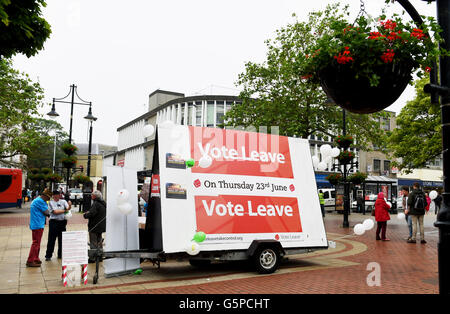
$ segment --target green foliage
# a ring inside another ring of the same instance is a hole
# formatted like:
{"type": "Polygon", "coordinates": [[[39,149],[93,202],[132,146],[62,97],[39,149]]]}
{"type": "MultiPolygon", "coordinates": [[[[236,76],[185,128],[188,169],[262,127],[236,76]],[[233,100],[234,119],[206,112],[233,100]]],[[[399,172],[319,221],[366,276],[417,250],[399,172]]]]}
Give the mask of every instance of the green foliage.
{"type": "Polygon", "coordinates": [[[349,12],[347,6],[340,12],[332,12],[336,14],[323,15],[323,21],[330,27],[319,34],[315,44],[310,47],[305,53],[297,57],[306,64],[302,69],[303,75],[310,76],[312,80],[318,80],[318,72],[333,63],[346,64],[355,72],[355,78],[362,77],[367,78],[372,86],[377,86],[380,78],[375,73],[377,68],[385,64],[394,64],[405,63],[413,66],[413,70],[418,69],[418,77],[422,76],[424,71],[430,71],[434,61],[437,61],[440,55],[448,54],[444,49],[439,49],[438,44],[441,40],[439,34],[441,30],[438,23],[431,17],[426,18],[420,28],[412,21],[406,21],[396,13],[388,19],[384,14],[374,18],[361,14],[354,23],[348,21],[349,12]],[[433,34],[434,40],[426,35],[427,31],[433,34]]]}
{"type": "Polygon", "coordinates": [[[55,145],[55,136],[52,134],[56,134],[56,145],[55,158],[56,164],[63,157],[65,156],[61,149],[62,145],[68,141],[68,134],[64,131],[62,126],[57,122],[53,120],[49,120],[38,118],[37,117],[31,127],[42,136],[46,138],[46,143],[35,147],[35,149],[27,154],[26,164],[28,168],[33,168],[31,167],[40,168],[45,167],[52,168],[53,164],[53,156],[55,145]]]}
{"type": "Polygon", "coordinates": [[[41,17],[41,6],[45,8],[46,4],[44,0],[0,0],[0,60],[3,57],[8,58],[13,56],[18,53],[22,53],[29,57],[35,55],[39,50],[43,49],[44,42],[49,38],[51,31],[50,26],[45,19],[41,17]]]}
{"type": "Polygon", "coordinates": [[[393,130],[388,139],[388,148],[391,153],[391,159],[400,158],[392,164],[408,174],[414,169],[425,168],[428,162],[441,155],[442,151],[441,112],[439,104],[431,104],[430,95],[424,93],[423,88],[425,84],[429,83],[429,78],[423,78],[415,82],[416,96],[412,101],[408,101],[406,105],[402,109],[396,120],[397,128],[393,130]]]}
{"type": "Polygon", "coordinates": [[[31,81],[26,74],[20,73],[12,67],[11,60],[2,59],[0,62],[0,119],[1,123],[0,136],[0,160],[5,163],[9,163],[15,166],[19,166],[8,161],[8,158],[19,155],[29,155],[38,147],[50,142],[50,138],[46,134],[42,134],[34,128],[38,114],[38,109],[42,107],[43,91],[39,84],[31,81]]]}
{"type": "Polygon", "coordinates": [[[360,185],[366,180],[368,175],[366,173],[362,173],[358,171],[347,177],[347,181],[348,181],[356,185],[360,185]]]}
{"type": "Polygon", "coordinates": [[[77,182],[82,184],[86,184],[86,183],[90,182],[90,177],[87,176],[82,174],[78,174],[73,176],[73,180],[77,182]]]}
{"type": "Polygon", "coordinates": [[[75,145],[68,143],[64,143],[61,147],[62,151],[66,154],[70,156],[76,153],[77,149],[78,149],[75,145]]]}
{"type": "Polygon", "coordinates": [[[47,181],[57,183],[62,182],[63,178],[59,174],[53,173],[51,173],[47,175],[46,179],[47,181]]]}
{"type": "Polygon", "coordinates": [[[329,181],[332,185],[336,185],[343,181],[342,175],[339,173],[334,173],[329,175],[328,175],[325,179],[329,181]]]}
{"type": "Polygon", "coordinates": [[[77,162],[77,158],[74,156],[67,156],[61,159],[61,163],[62,163],[64,167],[68,168],[72,168],[76,163],[77,162]]]}
{"type": "MultiPolygon", "coordinates": [[[[337,5],[328,7],[324,12],[315,12],[310,14],[306,22],[296,21],[276,31],[275,39],[266,41],[268,51],[266,59],[262,64],[248,62],[245,66],[245,72],[240,74],[236,84],[242,87],[242,91],[239,96],[242,100],[241,104],[235,104],[227,113],[225,118],[226,126],[237,127],[253,127],[260,131],[262,127],[272,128],[269,132],[273,132],[272,126],[277,126],[280,135],[306,138],[311,135],[328,135],[333,137],[342,131],[342,110],[337,106],[327,103],[327,97],[318,83],[301,76],[306,65],[306,59],[302,58],[310,48],[316,44],[317,34],[323,32],[329,28],[329,23],[320,17],[325,16],[334,16],[337,11],[337,5]]],[[[355,136],[358,148],[369,150],[367,143],[373,143],[381,147],[382,132],[378,120],[386,114],[381,112],[370,115],[363,115],[347,113],[346,120],[347,132],[355,136]]]]}

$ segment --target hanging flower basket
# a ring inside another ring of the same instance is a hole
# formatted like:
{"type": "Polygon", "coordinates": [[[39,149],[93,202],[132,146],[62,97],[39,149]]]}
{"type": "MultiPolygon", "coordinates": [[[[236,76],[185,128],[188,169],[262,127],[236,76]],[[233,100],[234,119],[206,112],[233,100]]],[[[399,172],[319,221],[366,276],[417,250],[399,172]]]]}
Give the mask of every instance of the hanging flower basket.
{"type": "Polygon", "coordinates": [[[376,112],[384,109],[394,103],[404,91],[411,79],[411,75],[413,67],[411,62],[381,65],[373,69],[375,75],[381,77],[377,86],[371,86],[368,78],[364,77],[360,77],[356,78],[356,72],[349,66],[341,65],[333,61],[331,64],[319,72],[320,83],[325,93],[339,106],[351,112],[364,114],[376,112]]]}
{"type": "Polygon", "coordinates": [[[47,175],[47,179],[49,182],[58,183],[62,181],[63,179],[60,175],[53,173],[47,175]]]}
{"type": "Polygon", "coordinates": [[[337,173],[334,173],[329,175],[325,178],[330,182],[330,184],[334,185],[338,185],[343,179],[341,174],[337,173]]]}
{"type": "Polygon", "coordinates": [[[346,151],[342,151],[337,158],[340,164],[342,165],[350,163],[353,159],[354,157],[355,159],[355,155],[353,152],[345,150],[346,151]]]}
{"type": "Polygon", "coordinates": [[[78,174],[73,177],[73,180],[77,182],[79,184],[85,184],[89,182],[90,181],[90,177],[87,176],[82,174],[78,174]]]}
{"type": "Polygon", "coordinates": [[[371,113],[384,109],[396,101],[411,80],[413,71],[419,70],[417,74],[420,78],[425,72],[430,72],[431,68],[440,55],[448,55],[447,51],[438,47],[438,43],[427,35],[429,31],[433,33],[435,38],[440,39],[439,34],[440,27],[435,20],[426,18],[420,27],[416,26],[413,21],[404,21],[401,16],[395,14],[389,19],[384,15],[374,18],[369,17],[362,14],[354,21],[348,21],[344,17],[349,15],[348,9],[344,7],[343,11],[321,17],[329,27],[319,34],[316,41],[304,56],[298,56],[303,65],[299,75],[320,83],[324,91],[335,103],[351,112],[360,113],[371,113]]]}
{"type": "Polygon", "coordinates": [[[77,158],[72,156],[68,156],[70,157],[65,157],[61,159],[61,161],[64,167],[67,168],[73,168],[75,165],[77,161],[77,158]]]}
{"type": "Polygon", "coordinates": [[[349,148],[352,143],[353,145],[353,137],[349,135],[340,135],[335,138],[335,142],[337,143],[339,148],[341,148],[345,149],[349,148]]]}
{"type": "Polygon", "coordinates": [[[364,183],[364,182],[367,178],[367,174],[359,172],[357,172],[347,177],[347,181],[348,181],[356,185],[360,185],[364,183]]]}
{"type": "Polygon", "coordinates": [[[78,148],[76,148],[78,147],[69,143],[64,143],[61,147],[61,148],[66,155],[71,156],[75,154],[78,148]]]}

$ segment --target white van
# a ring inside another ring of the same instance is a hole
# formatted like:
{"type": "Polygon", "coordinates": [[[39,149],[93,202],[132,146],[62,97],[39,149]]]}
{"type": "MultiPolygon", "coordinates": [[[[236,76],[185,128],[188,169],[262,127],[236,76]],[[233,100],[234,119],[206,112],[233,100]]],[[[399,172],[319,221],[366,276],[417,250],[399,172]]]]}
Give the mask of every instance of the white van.
{"type": "Polygon", "coordinates": [[[323,189],[318,189],[318,193],[321,190],[324,195],[324,202],[325,210],[328,211],[334,211],[335,209],[335,199],[336,193],[334,188],[321,188],[323,189]]]}

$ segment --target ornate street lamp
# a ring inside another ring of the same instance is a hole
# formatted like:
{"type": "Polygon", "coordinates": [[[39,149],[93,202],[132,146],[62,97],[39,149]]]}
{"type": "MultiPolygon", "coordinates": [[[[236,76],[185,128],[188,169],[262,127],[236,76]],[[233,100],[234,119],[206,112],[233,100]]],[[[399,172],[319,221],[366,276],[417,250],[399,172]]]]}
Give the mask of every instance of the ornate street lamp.
{"type": "MultiPolygon", "coordinates": [[[[92,126],[92,121],[97,119],[93,117],[91,108],[92,106],[92,102],[88,102],[81,99],[77,93],[77,85],[71,84],[69,93],[65,97],[61,98],[53,98],[53,101],[51,111],[47,115],[52,119],[56,119],[59,115],[55,109],[55,103],[67,103],[71,105],[70,121],[69,134],[69,138],[68,143],[71,144],[72,140],[72,134],[73,116],[74,104],[81,105],[89,105],[89,110],[88,114],[85,118],[91,121],[91,128],[92,126]],[[64,100],[71,95],[71,102],[64,100]],[[75,102],[75,94],[79,101],[80,102],[75,102]]],[[[67,200],[69,197],[68,189],[69,187],[70,173],[71,169],[67,167],[67,190],[65,194],[67,200]]]]}

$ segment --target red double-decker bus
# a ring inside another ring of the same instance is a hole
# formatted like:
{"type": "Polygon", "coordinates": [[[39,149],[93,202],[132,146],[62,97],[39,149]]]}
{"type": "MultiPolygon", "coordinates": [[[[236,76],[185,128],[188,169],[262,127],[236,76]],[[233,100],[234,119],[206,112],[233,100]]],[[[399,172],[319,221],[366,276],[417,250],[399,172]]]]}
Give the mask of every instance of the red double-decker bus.
{"type": "Polygon", "coordinates": [[[22,170],[18,169],[0,168],[0,208],[15,207],[17,206],[18,202],[22,197],[22,170]]]}

